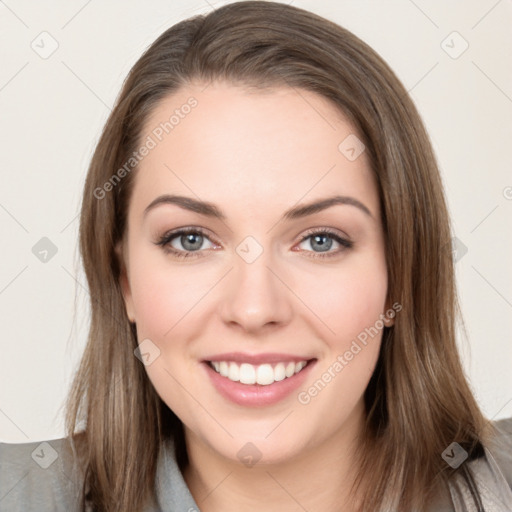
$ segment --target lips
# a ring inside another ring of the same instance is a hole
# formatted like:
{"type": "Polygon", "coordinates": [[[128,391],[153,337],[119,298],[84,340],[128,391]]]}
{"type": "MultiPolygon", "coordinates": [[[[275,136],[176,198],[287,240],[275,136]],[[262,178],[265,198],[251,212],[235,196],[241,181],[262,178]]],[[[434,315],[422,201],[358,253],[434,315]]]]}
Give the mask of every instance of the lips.
{"type": "Polygon", "coordinates": [[[209,357],[202,362],[207,371],[207,374],[217,391],[229,400],[243,406],[267,406],[278,402],[284,399],[304,381],[316,362],[316,358],[280,353],[253,354],[231,353],[225,353],[209,357]]]}
{"type": "Polygon", "coordinates": [[[282,362],[293,362],[297,363],[303,361],[307,361],[314,358],[311,356],[305,356],[283,353],[272,353],[252,354],[248,354],[237,352],[233,352],[229,353],[225,353],[211,356],[204,359],[207,362],[219,362],[224,361],[235,362],[240,364],[245,363],[256,365],[265,364],[270,364],[282,362]]]}

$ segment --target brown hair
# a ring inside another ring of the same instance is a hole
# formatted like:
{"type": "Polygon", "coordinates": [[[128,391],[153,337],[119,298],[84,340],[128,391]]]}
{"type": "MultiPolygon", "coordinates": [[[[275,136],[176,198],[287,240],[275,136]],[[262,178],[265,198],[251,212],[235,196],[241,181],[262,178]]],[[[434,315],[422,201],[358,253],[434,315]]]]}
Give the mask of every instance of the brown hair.
{"type": "Polygon", "coordinates": [[[387,64],[366,43],[336,24],[304,10],[275,2],[246,1],[229,4],[203,16],[196,16],[170,27],[147,49],[129,73],[92,157],[84,189],[80,223],[80,249],[90,291],[91,321],[88,342],[68,400],[66,425],[71,438],[76,439],[85,473],[84,481],[89,501],[99,510],[114,511],[138,510],[153,497],[157,459],[162,441],[173,435],[184,450],[182,424],[157,395],[134,351],[137,346],[136,330],[127,317],[119,281],[123,263],[115,249],[125,234],[127,212],[136,167],[100,198],[96,192],[121,168],[140,144],[141,129],[160,100],[190,82],[220,80],[263,89],[282,85],[312,91],[330,100],[351,121],[365,145],[380,196],[388,269],[388,297],[403,307],[393,326],[384,329],[378,364],[365,392],[366,424],[358,459],[358,476],[354,491],[370,483],[371,492],[363,494],[362,510],[423,510],[435,489],[454,473],[440,455],[455,440],[469,453],[469,459],[480,456],[490,432],[466,379],[456,346],[455,321],[461,317],[455,288],[450,224],[438,168],[426,130],[409,95],[387,64]],[[85,421],[85,429],[75,436],[79,421],[85,421]]]}

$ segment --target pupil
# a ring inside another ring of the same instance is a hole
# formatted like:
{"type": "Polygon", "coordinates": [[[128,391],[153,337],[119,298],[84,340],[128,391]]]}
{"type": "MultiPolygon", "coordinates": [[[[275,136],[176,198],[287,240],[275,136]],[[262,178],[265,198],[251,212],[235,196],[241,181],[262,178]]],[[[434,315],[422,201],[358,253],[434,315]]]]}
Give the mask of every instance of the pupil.
{"type": "Polygon", "coordinates": [[[182,236],[182,244],[185,249],[190,250],[196,250],[200,248],[202,244],[202,235],[192,234],[189,234],[182,236]]]}
{"type": "Polygon", "coordinates": [[[315,235],[313,238],[314,241],[312,245],[314,249],[314,244],[318,244],[317,247],[321,252],[327,251],[331,248],[332,244],[332,240],[330,237],[323,235],[315,235]]]}

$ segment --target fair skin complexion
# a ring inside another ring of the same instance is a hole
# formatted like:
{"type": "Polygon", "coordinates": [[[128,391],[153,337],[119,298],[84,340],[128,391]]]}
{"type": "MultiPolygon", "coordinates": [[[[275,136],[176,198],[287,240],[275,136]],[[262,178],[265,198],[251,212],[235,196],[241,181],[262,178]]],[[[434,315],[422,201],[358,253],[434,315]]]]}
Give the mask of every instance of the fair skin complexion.
{"type": "Polygon", "coordinates": [[[307,405],[298,401],[298,392],[308,390],[351,346],[352,341],[386,312],[387,274],[378,194],[365,152],[351,162],[337,147],[355,129],[327,100],[311,92],[283,87],[256,93],[226,83],[192,84],[159,102],[147,123],[141,141],[192,96],[199,102],[144,158],[137,172],[128,213],[128,227],[122,248],[125,267],[122,283],[128,317],[136,324],[139,343],[149,338],[161,353],[145,370],[159,395],[184,423],[189,462],[183,476],[202,512],[252,510],[306,511],[335,511],[345,502],[354,474],[351,458],[364,420],[363,394],[377,362],[382,332],[371,339],[307,405]],[[227,352],[296,354],[317,360],[301,388],[277,403],[262,407],[246,407],[233,403],[221,395],[206,376],[204,358],[227,352]],[[161,194],[180,195],[213,203],[226,215],[224,220],[189,211],[174,204],[161,204],[144,213],[145,208],[161,194]],[[370,213],[350,204],[338,204],[309,215],[292,219],[280,219],[287,209],[336,195],[348,196],[362,203],[370,213]],[[180,259],[156,244],[166,232],[192,226],[202,228],[207,234],[194,243],[200,250],[191,250],[186,238],[177,236],[167,245],[192,256],[180,259]],[[354,244],[347,249],[328,235],[330,257],[323,257],[314,236],[302,241],[312,228],[327,229],[354,244]],[[250,264],[235,249],[248,235],[257,241],[263,252],[250,264]],[[257,447],[262,457],[255,466],[247,467],[236,454],[248,441],[257,447]]]}

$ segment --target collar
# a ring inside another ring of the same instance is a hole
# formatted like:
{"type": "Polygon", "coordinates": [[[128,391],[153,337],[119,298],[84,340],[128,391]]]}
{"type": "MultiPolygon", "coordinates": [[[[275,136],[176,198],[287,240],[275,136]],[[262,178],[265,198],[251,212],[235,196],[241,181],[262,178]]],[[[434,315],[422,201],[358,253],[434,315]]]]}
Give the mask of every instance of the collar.
{"type": "Polygon", "coordinates": [[[159,508],[149,508],[146,512],[200,512],[199,508],[191,494],[177,463],[175,449],[174,438],[169,438],[161,446],[157,467],[156,483],[156,494],[159,508]]]}

